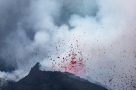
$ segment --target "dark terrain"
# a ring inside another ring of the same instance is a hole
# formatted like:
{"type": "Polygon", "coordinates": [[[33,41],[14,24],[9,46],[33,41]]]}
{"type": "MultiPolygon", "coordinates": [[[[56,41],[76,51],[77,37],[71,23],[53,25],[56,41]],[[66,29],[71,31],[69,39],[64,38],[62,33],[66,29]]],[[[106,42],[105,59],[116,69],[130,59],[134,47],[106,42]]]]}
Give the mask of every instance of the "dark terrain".
{"type": "Polygon", "coordinates": [[[88,81],[80,78],[72,74],[68,73],[57,72],[55,71],[56,72],[48,71],[43,71],[39,70],[39,63],[37,63],[31,70],[29,74],[25,77],[19,81],[17,82],[8,82],[8,84],[4,86],[3,86],[1,90],[107,90],[107,89],[101,86],[91,83],[88,81]]]}

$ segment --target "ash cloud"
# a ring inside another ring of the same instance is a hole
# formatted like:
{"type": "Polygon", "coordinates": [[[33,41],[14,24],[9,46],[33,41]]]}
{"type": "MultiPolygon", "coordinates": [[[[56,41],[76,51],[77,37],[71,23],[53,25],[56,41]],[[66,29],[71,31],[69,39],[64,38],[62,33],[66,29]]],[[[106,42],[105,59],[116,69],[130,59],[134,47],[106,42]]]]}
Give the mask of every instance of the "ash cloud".
{"type": "MultiPolygon", "coordinates": [[[[65,57],[70,50],[74,48],[74,52],[76,53],[79,51],[81,51],[84,58],[87,72],[82,76],[91,81],[95,81],[99,82],[108,87],[114,90],[134,90],[136,85],[135,82],[136,65],[135,59],[136,53],[135,40],[136,36],[135,25],[135,13],[135,4],[136,4],[135,0],[125,0],[127,1],[119,0],[57,0],[11,0],[0,0],[0,58],[0,63],[4,63],[4,67],[0,67],[0,77],[8,79],[17,80],[24,76],[36,62],[41,62],[42,66],[47,68],[51,70],[52,63],[50,60],[51,57],[57,63],[61,62],[60,58],[65,57]],[[11,71],[13,72],[6,72],[11,71]]],[[[56,69],[63,71],[58,65],[56,69]]]]}

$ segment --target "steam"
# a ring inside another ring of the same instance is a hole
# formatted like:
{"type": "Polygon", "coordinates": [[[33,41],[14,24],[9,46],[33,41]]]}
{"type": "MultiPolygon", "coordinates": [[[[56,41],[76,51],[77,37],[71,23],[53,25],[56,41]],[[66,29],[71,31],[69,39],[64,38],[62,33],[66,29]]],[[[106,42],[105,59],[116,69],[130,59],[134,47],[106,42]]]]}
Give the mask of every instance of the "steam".
{"type": "Polygon", "coordinates": [[[135,43],[136,35],[135,27],[136,21],[136,13],[135,8],[136,0],[125,0],[127,1],[119,0],[57,0],[23,0],[25,1],[17,0],[12,0],[14,1],[6,0],[4,1],[0,0],[0,5],[1,9],[0,14],[0,33],[1,37],[0,42],[0,57],[2,58],[0,62],[5,62],[7,66],[15,68],[17,70],[10,72],[0,72],[0,77],[13,80],[17,80],[21,78],[28,73],[31,67],[37,62],[41,62],[43,70],[47,69],[52,70],[57,70],[64,71],[64,69],[57,65],[60,64],[65,65],[65,63],[61,63],[63,57],[69,59],[68,54],[72,52],[76,53],[81,52],[82,54],[78,54],[77,57],[82,57],[85,62],[85,67],[86,73],[83,75],[79,75],[91,81],[95,81],[99,82],[108,87],[114,90],[134,90],[136,86],[135,82],[136,76],[135,77],[136,69],[136,47],[135,43]],[[51,68],[53,63],[56,64],[55,68],[51,68]],[[10,14],[8,13],[10,10],[10,14]]]}

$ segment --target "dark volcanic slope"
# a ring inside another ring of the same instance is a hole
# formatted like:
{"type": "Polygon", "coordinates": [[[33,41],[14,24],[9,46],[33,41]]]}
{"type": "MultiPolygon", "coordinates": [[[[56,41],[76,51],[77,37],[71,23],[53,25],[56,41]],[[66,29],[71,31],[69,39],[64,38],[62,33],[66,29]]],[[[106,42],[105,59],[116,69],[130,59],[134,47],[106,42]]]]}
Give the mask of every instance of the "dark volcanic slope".
{"type": "Polygon", "coordinates": [[[39,70],[39,64],[36,64],[31,70],[28,76],[24,77],[24,78],[17,82],[10,82],[5,88],[4,86],[2,90],[108,90],[106,89],[105,88],[95,84],[88,82],[90,81],[85,80],[73,75],[73,74],[59,72],[43,71],[39,70]]]}

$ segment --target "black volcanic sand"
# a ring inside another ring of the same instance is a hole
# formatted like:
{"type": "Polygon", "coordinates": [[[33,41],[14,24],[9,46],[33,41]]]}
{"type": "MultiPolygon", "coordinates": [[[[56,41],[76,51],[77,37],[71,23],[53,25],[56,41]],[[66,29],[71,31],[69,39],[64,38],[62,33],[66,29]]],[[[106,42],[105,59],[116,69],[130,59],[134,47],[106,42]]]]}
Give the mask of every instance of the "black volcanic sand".
{"type": "Polygon", "coordinates": [[[1,89],[4,90],[109,90],[103,87],[92,83],[91,83],[88,81],[80,78],[72,74],[68,73],[57,72],[55,71],[56,72],[48,71],[43,71],[39,70],[39,63],[37,63],[31,70],[29,74],[25,77],[19,81],[17,82],[10,82],[5,86],[1,89]]]}

